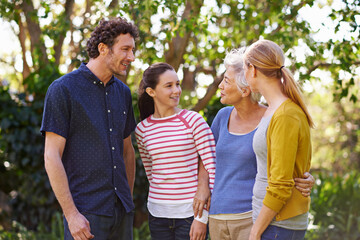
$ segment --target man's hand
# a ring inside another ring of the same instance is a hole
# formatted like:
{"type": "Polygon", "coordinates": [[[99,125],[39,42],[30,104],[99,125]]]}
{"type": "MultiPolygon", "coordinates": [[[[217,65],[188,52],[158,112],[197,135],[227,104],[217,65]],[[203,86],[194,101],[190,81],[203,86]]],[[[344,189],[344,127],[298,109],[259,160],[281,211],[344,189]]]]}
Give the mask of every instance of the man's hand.
{"type": "Polygon", "coordinates": [[[206,236],[207,229],[207,225],[194,219],[192,225],[191,224],[190,235],[190,240],[204,240],[206,236]]]}
{"type": "Polygon", "coordinates": [[[313,185],[314,185],[315,181],[314,177],[310,174],[311,173],[305,172],[303,176],[303,178],[295,178],[295,187],[301,192],[304,197],[306,197],[310,196],[311,190],[313,185]]]}
{"type": "Polygon", "coordinates": [[[75,240],[85,240],[94,238],[94,235],[91,234],[91,231],[89,221],[80,213],[78,212],[72,215],[71,215],[67,218],[69,230],[74,239],[75,240]]]}

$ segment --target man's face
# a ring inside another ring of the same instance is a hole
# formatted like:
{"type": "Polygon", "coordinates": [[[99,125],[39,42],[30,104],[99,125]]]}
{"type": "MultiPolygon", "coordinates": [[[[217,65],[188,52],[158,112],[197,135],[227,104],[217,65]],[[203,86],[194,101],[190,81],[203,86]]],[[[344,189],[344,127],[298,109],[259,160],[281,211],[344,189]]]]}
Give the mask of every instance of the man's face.
{"type": "Polygon", "coordinates": [[[133,37],[128,33],[126,34],[121,34],[115,39],[115,43],[109,51],[107,56],[105,60],[108,68],[111,72],[114,75],[118,75],[125,76],[127,72],[127,69],[131,62],[135,61],[134,53],[135,45],[135,41],[133,37]]]}

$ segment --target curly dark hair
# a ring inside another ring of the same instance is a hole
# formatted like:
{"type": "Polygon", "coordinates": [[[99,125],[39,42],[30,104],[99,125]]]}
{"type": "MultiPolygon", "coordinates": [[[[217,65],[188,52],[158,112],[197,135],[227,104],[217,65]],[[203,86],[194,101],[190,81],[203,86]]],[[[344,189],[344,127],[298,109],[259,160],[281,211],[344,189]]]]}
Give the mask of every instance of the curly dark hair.
{"type": "Polygon", "coordinates": [[[137,27],[133,24],[129,22],[124,18],[118,17],[113,19],[109,20],[102,19],[99,24],[91,34],[91,36],[87,43],[87,53],[90,58],[95,58],[99,56],[98,45],[102,43],[106,44],[110,49],[115,43],[115,39],[121,34],[125,34],[129,33],[134,39],[137,39],[139,35],[137,27]]]}

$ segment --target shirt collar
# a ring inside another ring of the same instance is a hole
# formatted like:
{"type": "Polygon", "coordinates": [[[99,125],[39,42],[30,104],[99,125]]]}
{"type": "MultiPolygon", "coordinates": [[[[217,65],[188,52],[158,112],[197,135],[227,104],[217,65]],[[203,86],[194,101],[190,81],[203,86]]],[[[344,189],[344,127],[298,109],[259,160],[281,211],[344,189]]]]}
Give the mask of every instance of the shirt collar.
{"type": "MultiPolygon", "coordinates": [[[[87,80],[91,81],[93,85],[103,85],[103,82],[94,74],[93,73],[86,65],[87,63],[82,62],[79,68],[79,69],[85,76],[87,80]]],[[[107,84],[107,86],[113,83],[114,81],[114,76],[112,76],[110,80],[107,84]]]]}

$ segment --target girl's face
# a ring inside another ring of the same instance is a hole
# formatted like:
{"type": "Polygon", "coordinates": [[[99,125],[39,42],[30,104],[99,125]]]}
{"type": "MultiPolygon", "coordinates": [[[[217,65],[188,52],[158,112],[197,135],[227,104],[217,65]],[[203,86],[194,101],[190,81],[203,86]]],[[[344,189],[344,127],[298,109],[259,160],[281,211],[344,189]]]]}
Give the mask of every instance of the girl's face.
{"type": "Polygon", "coordinates": [[[224,75],[224,77],[222,81],[219,86],[219,88],[221,93],[221,97],[220,101],[222,104],[226,104],[233,105],[239,101],[240,101],[241,97],[242,97],[241,92],[238,87],[236,83],[235,77],[236,73],[234,69],[232,67],[228,67],[224,75]]]}
{"type": "Polygon", "coordinates": [[[181,91],[180,82],[177,75],[175,71],[171,70],[168,70],[159,76],[159,81],[155,88],[153,91],[152,97],[153,97],[156,107],[174,108],[178,106],[181,94],[181,91]]]}

